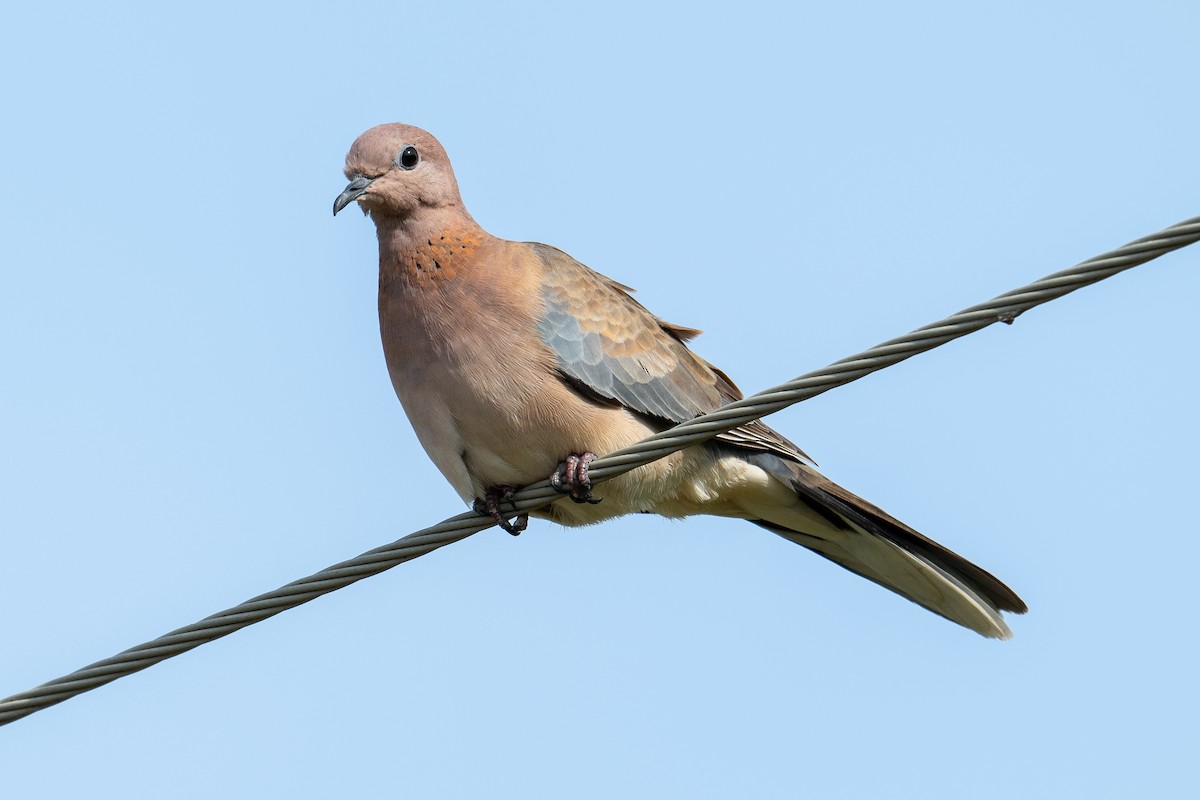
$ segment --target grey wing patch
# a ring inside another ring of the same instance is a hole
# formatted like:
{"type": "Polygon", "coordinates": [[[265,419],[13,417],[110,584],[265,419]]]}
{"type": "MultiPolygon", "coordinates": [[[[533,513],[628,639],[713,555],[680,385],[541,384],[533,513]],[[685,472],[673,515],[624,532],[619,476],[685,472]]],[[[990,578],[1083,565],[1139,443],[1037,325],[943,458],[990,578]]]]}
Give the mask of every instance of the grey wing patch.
{"type": "Polygon", "coordinates": [[[658,342],[646,342],[635,348],[628,334],[645,336],[646,331],[606,330],[602,320],[582,320],[573,313],[569,296],[551,285],[542,292],[546,310],[539,322],[539,331],[543,340],[555,354],[559,370],[574,384],[582,384],[588,392],[617,402],[641,413],[671,422],[678,422],[692,418],[718,405],[719,397],[713,389],[706,391],[702,385],[680,368],[672,369],[668,358],[652,349],[658,342]]]}
{"type": "MultiPolygon", "coordinates": [[[[742,398],[739,390],[723,372],[694,354],[684,343],[699,334],[698,330],[670,324],[656,317],[628,294],[631,290],[591,270],[556,248],[531,242],[531,246],[546,266],[542,292],[544,311],[538,322],[540,336],[556,356],[557,366],[567,383],[593,400],[618,403],[637,412],[670,423],[686,421],[713,410],[727,402],[742,398]]],[[[798,447],[761,422],[754,422],[716,437],[727,444],[755,451],[767,451],[801,463],[811,461],[798,447]]]]}

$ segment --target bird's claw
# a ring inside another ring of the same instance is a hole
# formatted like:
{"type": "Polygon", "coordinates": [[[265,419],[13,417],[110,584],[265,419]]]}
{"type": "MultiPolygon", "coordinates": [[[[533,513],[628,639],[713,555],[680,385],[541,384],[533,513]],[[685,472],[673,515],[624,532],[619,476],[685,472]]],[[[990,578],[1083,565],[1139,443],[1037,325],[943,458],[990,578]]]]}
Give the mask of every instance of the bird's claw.
{"type": "Polygon", "coordinates": [[[581,454],[572,453],[562,462],[558,466],[549,478],[552,488],[561,493],[566,494],[576,503],[598,504],[601,500],[592,498],[592,485],[589,475],[590,464],[597,458],[595,454],[589,451],[581,454]]]}
{"type": "Polygon", "coordinates": [[[505,518],[500,509],[501,502],[507,502],[512,503],[514,495],[514,487],[506,485],[490,487],[483,499],[477,498],[473,504],[473,510],[480,515],[489,517],[502,529],[515,537],[528,527],[528,513],[521,513],[515,516],[512,522],[505,518]]]}

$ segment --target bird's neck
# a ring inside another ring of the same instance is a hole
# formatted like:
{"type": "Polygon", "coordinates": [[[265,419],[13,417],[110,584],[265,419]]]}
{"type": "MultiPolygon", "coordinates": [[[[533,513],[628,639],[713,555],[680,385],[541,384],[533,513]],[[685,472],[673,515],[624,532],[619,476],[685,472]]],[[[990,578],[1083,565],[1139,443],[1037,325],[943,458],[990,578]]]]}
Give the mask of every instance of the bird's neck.
{"type": "Polygon", "coordinates": [[[394,282],[401,285],[429,287],[453,279],[476,262],[478,251],[493,239],[460,207],[448,209],[422,209],[420,213],[401,218],[380,216],[375,219],[379,243],[381,287],[394,282]]]}

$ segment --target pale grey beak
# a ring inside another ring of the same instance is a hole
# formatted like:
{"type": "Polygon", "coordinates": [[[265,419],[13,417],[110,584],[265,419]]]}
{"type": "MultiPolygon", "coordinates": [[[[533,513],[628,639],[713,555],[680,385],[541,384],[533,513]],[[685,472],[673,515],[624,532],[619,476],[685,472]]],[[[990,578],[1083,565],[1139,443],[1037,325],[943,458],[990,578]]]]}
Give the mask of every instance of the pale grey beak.
{"type": "Polygon", "coordinates": [[[333,214],[335,215],[349,204],[363,195],[374,180],[361,176],[357,176],[350,182],[346,188],[335,200],[333,204],[333,214]]]}

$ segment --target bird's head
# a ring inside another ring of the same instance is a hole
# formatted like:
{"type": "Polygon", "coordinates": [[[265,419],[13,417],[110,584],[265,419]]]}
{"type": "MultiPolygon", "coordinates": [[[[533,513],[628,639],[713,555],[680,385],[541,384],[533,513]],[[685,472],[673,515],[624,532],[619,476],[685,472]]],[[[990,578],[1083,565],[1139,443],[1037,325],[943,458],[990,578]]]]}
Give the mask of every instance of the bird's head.
{"type": "Polygon", "coordinates": [[[434,208],[461,206],[460,194],[447,154],[437,139],[423,129],[400,123],[391,123],[370,128],[354,142],[346,158],[345,175],[351,182],[334,201],[333,211],[335,215],[356,199],[365,213],[380,216],[404,218],[423,207],[434,208]]]}

